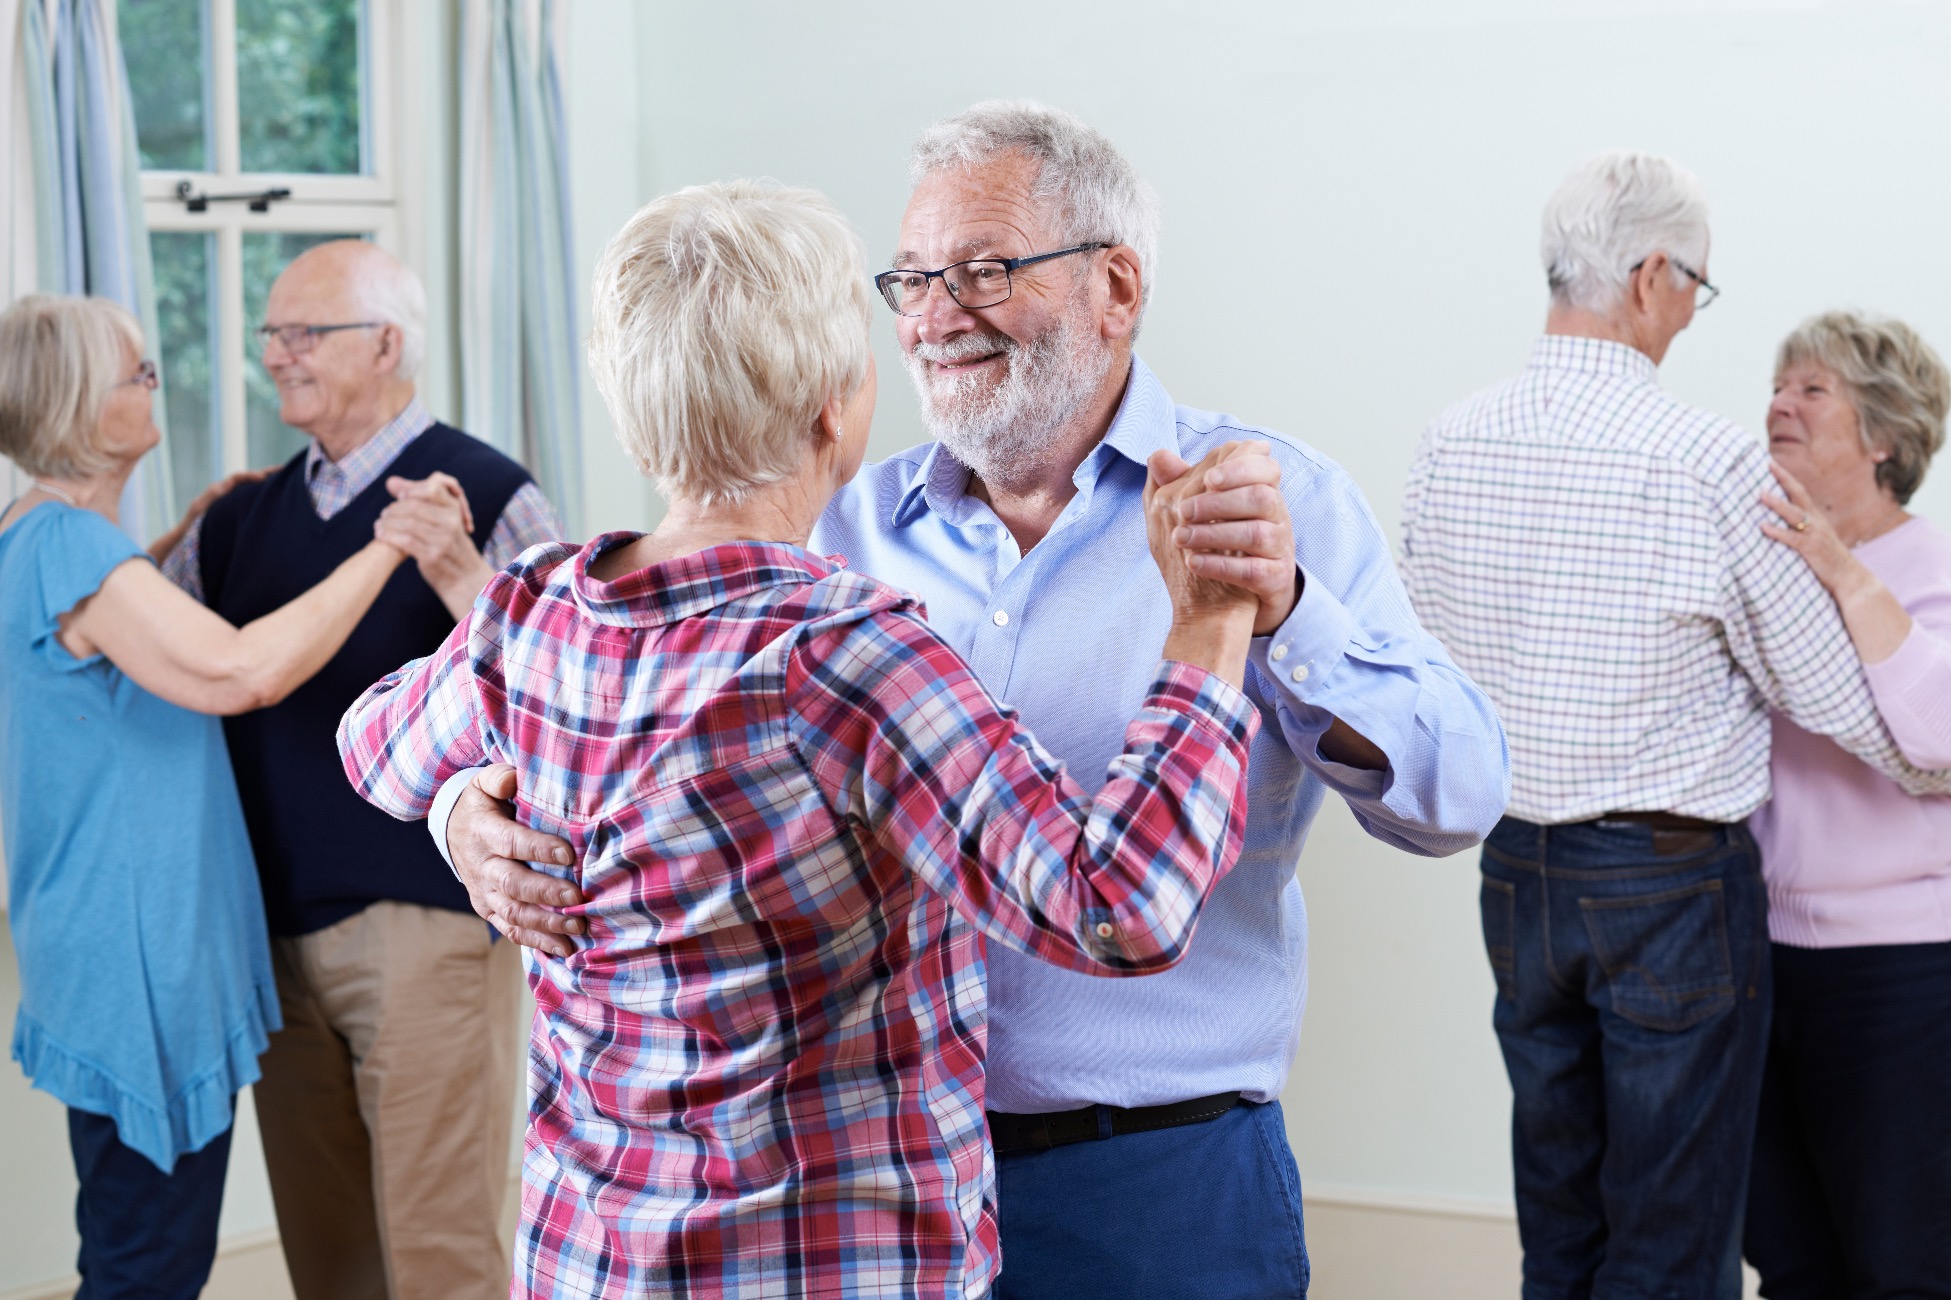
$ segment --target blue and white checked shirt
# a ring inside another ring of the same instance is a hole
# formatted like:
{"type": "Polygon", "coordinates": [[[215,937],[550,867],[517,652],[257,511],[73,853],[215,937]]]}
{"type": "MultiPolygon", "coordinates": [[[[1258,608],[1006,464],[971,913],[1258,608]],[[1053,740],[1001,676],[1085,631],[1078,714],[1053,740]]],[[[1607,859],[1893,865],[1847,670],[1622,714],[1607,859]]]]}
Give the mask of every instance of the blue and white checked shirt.
{"type": "MultiPolygon", "coordinates": [[[[381,476],[410,443],[436,422],[421,400],[414,397],[400,413],[366,441],[336,462],[327,458],[315,438],[305,452],[307,489],[320,520],[330,520],[381,476]]],[[[505,506],[482,551],[485,562],[494,569],[504,568],[529,546],[563,538],[563,526],[539,487],[531,481],[518,489],[505,506]]],[[[200,602],[204,600],[200,561],[201,517],[195,520],[161,565],[164,575],[200,602]]]]}
{"type": "MultiPolygon", "coordinates": [[[[1147,693],[1170,622],[1170,604],[1147,547],[1142,498],[1148,455],[1167,447],[1194,461],[1225,440],[1265,439],[1281,468],[1305,587],[1285,625],[1254,643],[1245,691],[1263,718],[1249,758],[1249,821],[1239,863],[1213,892],[1186,959],[1175,969],[1134,980],[1093,979],[990,945],[988,1108],[1030,1114],[1097,1104],[1158,1105],[1236,1089],[1258,1102],[1280,1094],[1297,1044],[1306,987],[1306,913],[1294,870],[1312,820],[1329,789],[1342,795],[1371,835],[1416,854],[1448,855],[1476,844],[1502,814],[1509,790],[1508,752],[1493,706],[1419,624],[1396,574],[1387,543],[1358,488],[1344,471],[1298,440],[1209,412],[1176,407],[1151,370],[1137,359],[1108,435],[1075,472],[1077,491],[1048,535],[1025,556],[990,507],[967,494],[968,469],[930,443],[866,468],[837,495],[811,537],[811,550],[843,556],[851,568],[923,597],[930,624],[1093,794],[1147,693]],[[1387,772],[1357,771],[1321,758],[1317,743],[1335,716],[1378,745],[1390,760],[1387,772]]],[[[444,855],[446,816],[468,777],[450,779],[429,820],[444,855]]]]}
{"type": "Polygon", "coordinates": [[[1916,794],[1951,790],[1951,773],[1918,771],[1907,764],[1883,724],[1836,606],[1795,551],[1762,534],[1762,493],[1775,490],[1763,445],[1726,419],[1680,402],[1659,389],[1654,362],[1626,344],[1585,337],[1540,337],[1519,377],[1460,402],[1431,424],[1416,455],[1404,501],[1403,573],[1421,615],[1497,702],[1516,755],[1511,814],[1541,824],[1573,822],[1615,811],[1667,811],[1720,822],[1742,820],[1769,797],[1770,709],[1842,745],[1916,794]]]}

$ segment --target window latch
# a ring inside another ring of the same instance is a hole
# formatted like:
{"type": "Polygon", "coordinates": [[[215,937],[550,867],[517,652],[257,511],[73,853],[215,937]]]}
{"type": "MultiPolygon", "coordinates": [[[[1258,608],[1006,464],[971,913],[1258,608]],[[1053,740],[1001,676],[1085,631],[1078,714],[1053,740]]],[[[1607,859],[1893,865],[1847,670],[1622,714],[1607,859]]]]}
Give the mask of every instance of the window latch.
{"type": "Polygon", "coordinates": [[[196,194],[189,179],[182,179],[175,186],[176,197],[183,202],[187,211],[193,213],[206,212],[211,202],[245,202],[251,212],[268,213],[273,201],[288,200],[291,196],[291,189],[283,187],[271,188],[256,192],[232,194],[196,194]]]}

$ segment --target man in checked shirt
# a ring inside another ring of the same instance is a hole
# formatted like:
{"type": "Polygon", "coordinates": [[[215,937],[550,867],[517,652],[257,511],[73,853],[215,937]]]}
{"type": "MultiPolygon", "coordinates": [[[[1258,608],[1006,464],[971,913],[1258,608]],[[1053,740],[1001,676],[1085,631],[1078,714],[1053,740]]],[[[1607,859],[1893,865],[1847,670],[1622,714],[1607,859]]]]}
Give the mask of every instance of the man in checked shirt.
{"type": "Polygon", "coordinates": [[[263,886],[284,1027],[272,1037],[254,1093],[288,1269],[300,1300],[401,1297],[506,1297],[508,1258],[498,1239],[518,1057],[519,961],[511,944],[494,942],[427,838],[356,797],[341,775],[334,736],[340,715],[376,679],[438,647],[495,572],[532,544],[562,535],[553,511],[523,467],[473,437],[437,422],[415,396],[414,376],[425,349],[425,294],[413,273],[374,245],[352,239],[319,245],[293,260],[272,286],[260,339],[286,424],[311,436],[309,446],[276,472],[222,496],[165,559],[165,574],[239,626],[283,603],[376,534],[417,561],[398,570],[338,656],[276,707],[225,719],[226,735],[263,886]]]}
{"type": "MultiPolygon", "coordinates": [[[[1374,518],[1349,475],[1299,439],[1177,404],[1134,350],[1158,260],[1157,198],[1107,139],[1069,114],[1029,103],[983,103],[924,132],[909,159],[914,185],[891,268],[877,277],[934,440],[865,469],[838,494],[812,533],[811,548],[923,598],[931,625],[1079,778],[1104,771],[1155,668],[1153,649],[1170,616],[1146,550],[1142,497],[1147,457],[1163,450],[1192,461],[1229,439],[1267,445],[1183,507],[1180,545],[1203,552],[1201,573],[1255,588],[1261,603],[1244,689],[1263,719],[1248,762],[1248,822],[1238,865],[1216,888],[1182,965],[1139,980],[1094,979],[991,945],[987,962],[987,1102],[997,1170],[1002,1300],[1265,1300],[1306,1294],[1299,1181],[1277,1102],[1297,1043],[1305,991],[1307,919],[1293,871],[1314,816],[1332,791],[1373,836],[1417,854],[1444,855],[1475,845],[1509,794],[1503,739],[1491,706],[1415,619],[1374,518]]],[[[575,921],[528,904],[574,900],[576,891],[507,858],[552,861],[556,846],[507,821],[464,774],[448,784],[452,839],[438,803],[431,818],[487,916],[554,952],[575,921]]]]}
{"type": "Polygon", "coordinates": [[[1837,609],[1795,553],[1761,534],[1771,477],[1764,446],[1729,422],[1664,395],[1655,373],[1672,340],[1718,292],[1708,281],[1708,204],[1698,180],[1665,158],[1618,152],[1592,159],[1565,182],[1544,210],[1542,256],[1552,299],[1544,333],[1520,376],[1451,407],[1428,428],[1404,498],[1402,573],[1421,617],[1496,702],[1510,741],[1512,803],[1483,848],[1482,927],[1498,990],[1493,1015],[1514,1093],[1513,1149],[1526,1300],[1739,1296],[1739,1227],[1772,998],[1764,898],[1757,851],[1743,820],[1769,797],[1770,708],[1837,742],[1916,792],[1951,790],[1951,774],[1910,770],[1882,725],[1837,609]]]}

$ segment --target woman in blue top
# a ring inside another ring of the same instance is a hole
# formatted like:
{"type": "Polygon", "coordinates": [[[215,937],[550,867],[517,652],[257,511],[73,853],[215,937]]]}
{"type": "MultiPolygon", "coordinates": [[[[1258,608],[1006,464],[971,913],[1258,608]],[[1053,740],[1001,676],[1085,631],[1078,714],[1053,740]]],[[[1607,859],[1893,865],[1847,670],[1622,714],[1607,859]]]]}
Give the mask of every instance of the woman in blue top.
{"type": "Polygon", "coordinates": [[[121,492],[137,461],[160,440],[150,410],[157,377],[132,316],[105,300],[30,295],[0,314],[0,449],[34,484],[0,514],[0,808],[22,994],[11,1051],[35,1084],[67,1104],[77,1173],[82,1297],[197,1295],[211,1267],[236,1091],[259,1077],[257,1058],[280,1021],[257,878],[218,716],[267,706],[294,690],[338,651],[404,556],[376,540],[301,598],[239,629],[170,584],[115,524],[121,492]]]}

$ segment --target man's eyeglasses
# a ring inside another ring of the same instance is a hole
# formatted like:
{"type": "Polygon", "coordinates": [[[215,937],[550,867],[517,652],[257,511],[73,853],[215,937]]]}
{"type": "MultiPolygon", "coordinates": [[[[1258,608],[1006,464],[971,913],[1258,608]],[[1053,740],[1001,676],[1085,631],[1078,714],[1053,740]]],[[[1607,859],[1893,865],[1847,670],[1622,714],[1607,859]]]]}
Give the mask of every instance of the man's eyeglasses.
{"type": "MultiPolygon", "coordinates": [[[[1709,282],[1699,273],[1678,260],[1668,256],[1672,265],[1695,282],[1697,287],[1695,307],[1696,311],[1705,310],[1720,294],[1721,290],[1709,282]]],[[[1628,275],[1636,274],[1644,265],[1647,259],[1642,259],[1629,268],[1628,275]]]]}
{"type": "Polygon", "coordinates": [[[1079,253],[1113,247],[1110,243],[1092,242],[1052,252],[1015,258],[968,260],[934,271],[899,269],[882,272],[873,279],[885,301],[898,315],[920,315],[933,281],[940,278],[952,299],[966,310],[998,305],[1012,296],[1012,271],[1034,264],[1079,253]]]}
{"type": "Polygon", "coordinates": [[[155,361],[148,359],[141,359],[132,377],[121,381],[122,385],[140,386],[152,391],[158,388],[160,381],[159,368],[155,361]]]}
{"type": "Polygon", "coordinates": [[[320,336],[345,330],[383,327],[387,322],[369,321],[326,325],[262,325],[254,331],[262,348],[267,348],[274,337],[291,356],[301,356],[311,352],[320,336]]]}

